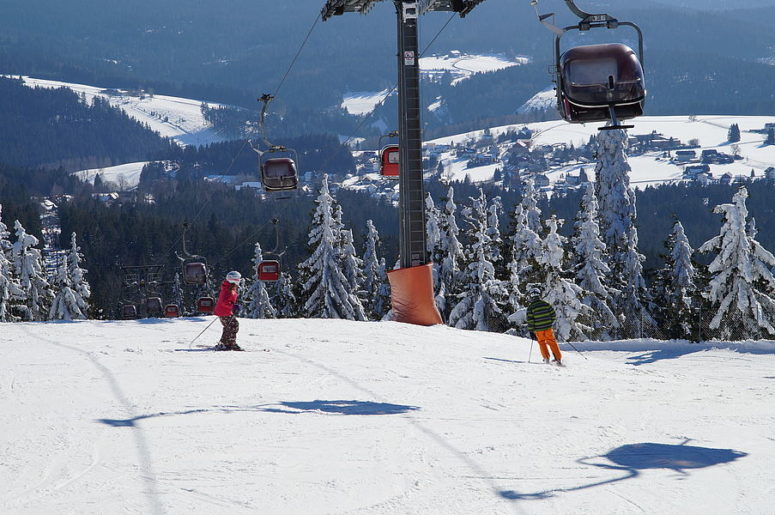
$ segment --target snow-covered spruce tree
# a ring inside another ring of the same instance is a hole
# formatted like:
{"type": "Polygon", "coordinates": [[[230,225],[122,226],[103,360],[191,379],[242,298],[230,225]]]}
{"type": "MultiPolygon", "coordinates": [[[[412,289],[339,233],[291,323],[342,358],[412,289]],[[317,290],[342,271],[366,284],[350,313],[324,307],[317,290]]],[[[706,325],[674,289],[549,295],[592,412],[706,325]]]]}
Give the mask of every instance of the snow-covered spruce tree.
{"type": "Polygon", "coordinates": [[[537,234],[542,233],[542,214],[539,205],[539,193],[536,189],[533,179],[528,179],[523,183],[521,205],[525,213],[526,221],[528,228],[537,234]]]}
{"type": "Polygon", "coordinates": [[[548,232],[542,243],[543,251],[539,257],[539,263],[544,270],[545,279],[543,287],[543,297],[555,310],[557,317],[554,327],[556,336],[562,341],[575,340],[585,340],[591,328],[588,324],[592,309],[581,300],[588,294],[571,280],[566,278],[568,274],[565,270],[565,256],[564,247],[568,239],[558,234],[557,230],[564,221],[553,215],[545,222],[548,232]]]}
{"type": "Polygon", "coordinates": [[[383,320],[391,310],[391,294],[389,282],[387,276],[387,270],[385,258],[380,258],[379,277],[379,286],[373,304],[373,311],[375,315],[379,316],[379,320],[383,320]]]}
{"type": "Polygon", "coordinates": [[[88,318],[89,305],[87,301],[91,295],[91,288],[84,275],[89,271],[81,268],[83,257],[77,244],[77,237],[75,231],[71,235],[71,245],[68,254],[68,271],[72,289],[75,295],[80,312],[88,318]]]}
{"type": "Polygon", "coordinates": [[[325,174],[317,200],[308,237],[308,244],[312,252],[310,257],[299,265],[301,288],[298,302],[302,303],[301,315],[311,318],[332,318],[358,320],[366,320],[364,308],[355,293],[349,291],[349,284],[341,269],[341,257],[339,243],[341,237],[339,225],[335,218],[335,202],[329,192],[327,175],[325,174]]]}
{"type": "Polygon", "coordinates": [[[11,305],[21,299],[24,294],[14,276],[12,264],[9,258],[11,254],[12,245],[9,239],[10,234],[2,220],[2,205],[0,205],[0,322],[12,322],[18,320],[11,312],[11,305]]]}
{"type": "Polygon", "coordinates": [[[23,297],[15,307],[19,312],[24,321],[42,321],[47,319],[53,296],[52,288],[47,279],[40,250],[34,248],[40,241],[35,237],[27,233],[21,223],[15,220],[16,239],[12,251],[14,272],[19,281],[19,285],[23,293],[23,297]]]}
{"type": "Polygon", "coordinates": [[[596,193],[599,205],[600,228],[603,241],[607,247],[611,272],[606,286],[621,293],[614,298],[613,307],[622,324],[618,336],[629,338],[643,336],[644,326],[652,327],[655,323],[651,315],[649,293],[643,275],[642,263],[646,258],[637,251],[638,237],[635,221],[637,216],[634,193],[630,187],[629,180],[630,169],[625,151],[628,135],[622,130],[602,131],[598,138],[598,162],[596,168],[596,193]]]}
{"type": "Polygon", "coordinates": [[[258,279],[259,267],[263,260],[261,245],[257,242],[254,249],[253,270],[253,275],[254,279],[245,296],[247,303],[245,311],[241,315],[247,318],[258,319],[276,318],[276,312],[271,301],[264,281],[258,279]]]}
{"type": "Polygon", "coordinates": [[[490,258],[496,269],[496,277],[503,280],[507,275],[506,265],[501,250],[503,243],[500,230],[500,217],[503,211],[503,205],[500,197],[496,196],[490,202],[487,209],[487,235],[490,240],[492,249],[490,258]]]}
{"type": "Polygon", "coordinates": [[[696,284],[697,272],[692,261],[693,250],[685,234],[684,229],[680,221],[676,221],[670,234],[665,242],[666,254],[664,255],[665,265],[657,274],[657,281],[655,305],[658,322],[666,336],[672,339],[686,339],[691,338],[693,331],[693,325],[692,307],[699,293],[696,284]]]}
{"type": "Polygon", "coordinates": [[[379,237],[378,231],[371,220],[367,220],[367,234],[365,242],[365,249],[363,254],[364,272],[363,289],[366,301],[365,305],[369,318],[379,320],[384,316],[389,305],[389,292],[387,302],[381,297],[381,293],[385,288],[386,278],[384,268],[384,259],[380,260],[378,255],[379,237]]]}
{"type": "Polygon", "coordinates": [[[713,252],[717,254],[707,269],[711,275],[709,291],[704,294],[711,303],[715,314],[709,326],[720,339],[755,339],[775,337],[775,279],[771,270],[775,265],[775,256],[750,237],[746,225],[748,214],[746,203],[748,193],[746,187],[741,187],[733,197],[733,203],[717,205],[714,212],[724,215],[720,235],[704,243],[698,250],[704,253],[713,252]]]}
{"type": "Polygon", "coordinates": [[[592,329],[588,336],[597,339],[607,339],[613,331],[619,327],[618,319],[609,305],[612,295],[619,293],[605,286],[610,269],[606,263],[606,247],[600,237],[600,231],[598,223],[598,203],[594,193],[594,186],[588,182],[574,226],[574,234],[571,241],[571,247],[573,251],[573,261],[572,268],[575,275],[576,284],[584,291],[583,303],[591,308],[590,323],[592,329]]]}
{"type": "Polygon", "coordinates": [[[527,284],[543,282],[544,278],[538,265],[538,259],[543,250],[540,235],[531,229],[528,219],[528,212],[522,204],[518,204],[513,214],[513,233],[510,237],[511,243],[511,258],[507,266],[509,273],[509,302],[512,313],[520,309],[525,302],[523,296],[527,289],[527,284]]]}
{"type": "Polygon", "coordinates": [[[185,303],[185,297],[179,273],[175,273],[171,291],[171,302],[177,306],[181,314],[186,314],[185,303]]]}
{"type": "Polygon", "coordinates": [[[473,329],[482,331],[501,332],[507,330],[507,321],[501,307],[508,297],[508,293],[504,283],[496,279],[493,260],[498,254],[498,250],[488,235],[488,214],[487,199],[481,189],[479,198],[471,198],[472,206],[463,209],[463,215],[469,227],[467,232],[471,243],[466,249],[469,263],[462,275],[463,292],[459,296],[459,301],[452,309],[449,318],[449,325],[461,329],[473,329]]]}
{"type": "Polygon", "coordinates": [[[71,277],[68,268],[68,257],[64,255],[58,268],[56,280],[57,292],[48,314],[48,320],[63,320],[68,321],[88,318],[79,305],[79,296],[72,287],[71,277]]]}
{"type": "Polygon", "coordinates": [[[342,271],[349,285],[349,291],[357,295],[363,305],[364,294],[362,288],[364,280],[363,260],[358,257],[354,244],[353,234],[351,229],[343,229],[341,232],[341,253],[342,271]]]}
{"type": "Polygon", "coordinates": [[[432,264],[432,273],[433,289],[437,308],[440,313],[444,313],[446,308],[446,295],[445,284],[441,279],[441,267],[445,256],[441,246],[441,212],[436,206],[430,193],[427,193],[425,201],[426,233],[426,250],[432,264]]]}
{"type": "MultiPolygon", "coordinates": [[[[444,302],[444,309],[439,308],[444,318],[448,321],[450,312],[455,303],[454,299],[462,290],[459,280],[465,261],[464,249],[458,238],[460,232],[456,219],[457,207],[454,201],[454,189],[450,185],[446,202],[439,218],[440,230],[439,248],[442,255],[439,274],[443,292],[444,302]]],[[[437,306],[439,302],[437,297],[437,306]]]]}
{"type": "Polygon", "coordinates": [[[275,293],[272,300],[278,318],[293,318],[296,314],[296,307],[297,303],[296,298],[293,292],[293,285],[289,274],[285,272],[281,272],[280,276],[275,286],[275,293]]]}

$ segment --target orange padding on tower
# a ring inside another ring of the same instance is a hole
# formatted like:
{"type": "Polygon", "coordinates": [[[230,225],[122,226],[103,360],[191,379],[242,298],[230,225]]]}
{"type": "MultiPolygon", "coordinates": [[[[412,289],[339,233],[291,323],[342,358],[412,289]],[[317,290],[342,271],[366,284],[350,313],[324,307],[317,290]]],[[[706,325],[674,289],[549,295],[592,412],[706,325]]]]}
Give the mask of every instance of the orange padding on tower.
{"type": "Polygon", "coordinates": [[[388,272],[388,277],[391,288],[391,301],[393,312],[393,320],[399,322],[427,326],[444,323],[435,304],[432,282],[432,263],[419,266],[399,269],[388,272]]]}

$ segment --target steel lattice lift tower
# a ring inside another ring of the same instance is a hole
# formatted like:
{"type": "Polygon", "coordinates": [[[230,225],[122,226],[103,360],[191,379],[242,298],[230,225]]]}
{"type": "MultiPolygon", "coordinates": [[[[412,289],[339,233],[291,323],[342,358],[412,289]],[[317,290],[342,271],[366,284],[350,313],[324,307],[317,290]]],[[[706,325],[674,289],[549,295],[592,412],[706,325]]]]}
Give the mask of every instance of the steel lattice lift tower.
{"type": "MultiPolygon", "coordinates": [[[[422,145],[418,25],[419,16],[432,11],[443,11],[456,12],[463,17],[484,0],[392,0],[396,7],[398,32],[398,69],[400,176],[399,180],[400,244],[400,268],[389,273],[394,320],[422,325],[442,324],[442,319],[435,306],[431,266],[428,261],[426,246],[425,200],[422,163],[422,145]]],[[[333,16],[351,12],[366,14],[379,0],[328,0],[322,10],[321,17],[325,21],[333,16]]]]}

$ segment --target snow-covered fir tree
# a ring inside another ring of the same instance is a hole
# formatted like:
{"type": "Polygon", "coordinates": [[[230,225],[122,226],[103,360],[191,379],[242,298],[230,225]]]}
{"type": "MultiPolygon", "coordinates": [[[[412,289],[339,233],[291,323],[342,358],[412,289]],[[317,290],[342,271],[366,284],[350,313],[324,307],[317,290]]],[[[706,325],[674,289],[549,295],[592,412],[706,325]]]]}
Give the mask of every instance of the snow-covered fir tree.
{"type": "Polygon", "coordinates": [[[543,299],[554,307],[557,317],[554,327],[556,336],[562,341],[577,340],[584,340],[592,328],[587,324],[593,309],[581,301],[588,294],[571,280],[565,277],[569,275],[565,269],[565,253],[564,248],[568,240],[557,232],[563,221],[553,215],[545,222],[548,232],[542,243],[543,251],[539,257],[539,263],[544,270],[543,299]]]}
{"type": "Polygon", "coordinates": [[[670,234],[665,242],[666,254],[664,255],[665,265],[658,271],[655,289],[655,299],[656,313],[659,324],[663,332],[668,338],[676,339],[691,338],[693,330],[693,320],[692,311],[693,305],[697,300],[699,294],[696,282],[698,275],[692,260],[693,251],[680,221],[676,221],[670,234]]]}
{"type": "Polygon", "coordinates": [[[47,320],[53,296],[53,291],[47,279],[40,250],[35,248],[40,242],[37,238],[27,233],[18,219],[15,223],[16,239],[12,251],[14,272],[19,281],[19,285],[23,293],[23,297],[15,307],[19,312],[24,321],[40,321],[47,320]]]}
{"type": "Polygon", "coordinates": [[[280,276],[275,286],[275,293],[272,299],[272,303],[275,309],[278,318],[292,318],[296,316],[296,310],[297,300],[293,292],[293,284],[289,274],[285,272],[281,272],[280,276]]]}
{"type": "Polygon", "coordinates": [[[264,281],[258,279],[260,264],[264,261],[260,244],[257,242],[254,247],[253,270],[253,275],[256,279],[251,284],[245,296],[247,303],[246,309],[241,315],[247,318],[258,319],[276,318],[276,312],[271,301],[264,281]]]}
{"type": "Polygon", "coordinates": [[[609,304],[610,298],[619,291],[612,291],[606,284],[610,269],[606,263],[606,247],[600,237],[600,231],[598,223],[598,204],[593,185],[588,182],[574,226],[574,233],[571,243],[571,247],[573,255],[573,268],[576,283],[584,292],[583,303],[591,308],[590,323],[592,330],[588,336],[596,338],[607,338],[619,325],[618,320],[609,304]]]}
{"type": "Polygon", "coordinates": [[[380,259],[379,275],[380,281],[374,301],[372,309],[375,315],[375,316],[379,316],[379,320],[383,320],[391,310],[391,294],[389,282],[387,276],[387,270],[385,258],[384,257],[380,259]]]}
{"type": "Polygon", "coordinates": [[[11,306],[17,301],[23,298],[24,293],[20,287],[13,273],[12,261],[8,258],[11,256],[12,245],[9,239],[10,234],[2,220],[2,205],[0,205],[0,322],[10,322],[18,320],[11,311],[11,306]]]}
{"type": "Polygon", "coordinates": [[[363,255],[363,266],[364,274],[363,287],[364,295],[366,300],[365,305],[369,318],[379,320],[383,317],[389,308],[389,292],[387,300],[383,296],[387,280],[384,268],[384,259],[380,259],[378,255],[378,248],[380,243],[378,231],[374,225],[372,220],[367,220],[367,233],[365,243],[365,249],[363,255]]]}
{"type": "Polygon", "coordinates": [[[450,186],[447,195],[447,200],[442,211],[439,216],[440,233],[439,244],[439,249],[441,253],[441,259],[439,273],[439,278],[442,285],[438,290],[443,292],[442,306],[437,298],[437,305],[443,316],[447,319],[451,310],[455,303],[453,298],[462,291],[459,282],[459,277],[465,262],[465,256],[463,247],[458,238],[460,231],[456,222],[457,207],[454,201],[454,189],[450,186]]]}
{"type": "Polygon", "coordinates": [[[755,339],[775,337],[775,281],[772,270],[775,265],[775,257],[750,236],[747,230],[748,211],[746,205],[748,193],[744,186],[733,196],[733,203],[717,205],[714,212],[724,215],[719,235],[704,243],[698,250],[704,253],[717,253],[707,270],[711,275],[709,291],[704,294],[711,303],[715,313],[709,327],[721,339],[755,339]]]}
{"type": "Polygon", "coordinates": [[[442,248],[441,217],[441,212],[436,206],[430,193],[427,193],[425,201],[426,235],[426,248],[432,267],[432,277],[436,306],[440,313],[444,313],[446,306],[446,293],[445,284],[441,279],[441,267],[445,256],[442,248]]]}
{"type": "Polygon", "coordinates": [[[91,296],[91,288],[84,275],[89,271],[82,268],[83,256],[80,252],[80,248],[77,244],[77,237],[75,231],[71,235],[71,245],[68,254],[68,271],[72,289],[74,293],[78,307],[81,313],[88,317],[89,304],[88,300],[91,296]]]}
{"type": "Polygon", "coordinates": [[[481,188],[479,197],[471,199],[472,205],[463,209],[463,215],[469,227],[467,232],[471,243],[466,249],[469,263],[462,275],[463,292],[459,296],[459,301],[452,309],[449,318],[449,325],[461,329],[473,329],[484,331],[503,332],[507,327],[506,315],[502,312],[502,306],[509,297],[505,283],[496,279],[493,261],[499,254],[497,247],[488,235],[489,225],[487,199],[481,188]]]}
{"type": "Polygon", "coordinates": [[[526,179],[523,184],[521,205],[525,213],[527,227],[532,231],[539,235],[542,231],[542,214],[539,206],[540,194],[536,189],[533,179],[526,179]]]}
{"type": "Polygon", "coordinates": [[[57,293],[51,305],[48,315],[48,320],[63,320],[68,321],[88,318],[79,305],[79,300],[83,302],[73,288],[70,273],[68,267],[68,256],[63,256],[57,272],[56,281],[57,293]]]}
{"type": "Polygon", "coordinates": [[[325,175],[316,202],[316,208],[313,214],[312,222],[308,237],[308,244],[312,251],[311,256],[299,265],[300,277],[300,291],[299,300],[302,304],[302,316],[310,318],[334,318],[356,320],[366,320],[364,308],[355,293],[349,291],[349,284],[341,269],[341,255],[339,243],[341,236],[340,222],[335,219],[335,210],[341,214],[341,210],[336,210],[335,202],[329,191],[327,174],[325,175]]]}
{"type": "Polygon", "coordinates": [[[364,281],[363,260],[358,257],[354,244],[352,230],[344,228],[341,232],[341,253],[342,271],[349,285],[349,291],[357,295],[363,305],[363,293],[362,286],[364,281]]]}
{"type": "Polygon", "coordinates": [[[180,311],[181,314],[185,314],[186,310],[184,305],[185,303],[185,296],[180,277],[180,273],[176,273],[174,277],[171,291],[171,295],[170,299],[172,304],[176,305],[180,311]]]}
{"type": "Polygon", "coordinates": [[[518,311],[525,302],[524,296],[528,284],[542,282],[545,278],[540,275],[540,269],[538,265],[538,259],[543,250],[541,239],[538,233],[530,228],[529,217],[529,212],[523,204],[518,204],[512,216],[513,233],[510,237],[511,242],[510,261],[506,264],[509,275],[509,302],[512,313],[518,311]]]}
{"type": "Polygon", "coordinates": [[[643,276],[642,263],[646,258],[637,251],[638,236],[635,224],[637,215],[635,197],[629,182],[629,173],[631,169],[627,161],[626,150],[627,136],[624,130],[602,131],[598,138],[598,162],[596,168],[596,194],[598,199],[601,236],[607,247],[611,272],[607,286],[620,292],[614,299],[613,306],[621,323],[619,335],[623,337],[637,337],[643,335],[643,325],[650,326],[655,323],[649,311],[650,305],[649,292],[643,276]]]}

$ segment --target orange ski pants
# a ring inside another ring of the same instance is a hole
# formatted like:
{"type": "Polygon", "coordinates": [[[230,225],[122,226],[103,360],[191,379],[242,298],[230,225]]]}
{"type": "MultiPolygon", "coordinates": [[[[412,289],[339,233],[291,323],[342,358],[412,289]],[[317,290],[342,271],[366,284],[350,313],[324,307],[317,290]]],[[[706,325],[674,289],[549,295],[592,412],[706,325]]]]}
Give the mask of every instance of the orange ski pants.
{"type": "Polygon", "coordinates": [[[542,331],[535,331],[535,335],[538,342],[541,354],[544,359],[550,359],[549,347],[556,360],[560,361],[562,357],[561,353],[554,335],[553,330],[550,328],[542,331]]]}

